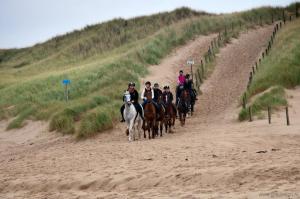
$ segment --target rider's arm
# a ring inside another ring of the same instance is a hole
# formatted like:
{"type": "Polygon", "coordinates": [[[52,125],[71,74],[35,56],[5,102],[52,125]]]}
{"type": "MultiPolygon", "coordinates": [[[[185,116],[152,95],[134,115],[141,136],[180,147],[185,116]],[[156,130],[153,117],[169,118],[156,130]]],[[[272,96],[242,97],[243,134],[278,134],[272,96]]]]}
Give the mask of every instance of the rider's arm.
{"type": "Polygon", "coordinates": [[[134,93],[135,91],[134,99],[132,101],[135,103],[139,102],[138,101],[138,97],[139,95],[137,91],[135,89],[134,93]]]}

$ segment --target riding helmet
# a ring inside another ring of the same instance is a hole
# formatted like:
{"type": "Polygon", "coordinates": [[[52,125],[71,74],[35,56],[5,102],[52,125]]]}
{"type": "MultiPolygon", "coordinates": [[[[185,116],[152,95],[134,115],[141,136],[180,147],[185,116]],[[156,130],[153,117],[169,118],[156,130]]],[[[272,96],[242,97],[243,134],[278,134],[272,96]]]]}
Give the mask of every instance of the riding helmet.
{"type": "Polygon", "coordinates": [[[135,86],[135,83],[131,82],[128,84],[128,87],[133,86],[135,86]]]}

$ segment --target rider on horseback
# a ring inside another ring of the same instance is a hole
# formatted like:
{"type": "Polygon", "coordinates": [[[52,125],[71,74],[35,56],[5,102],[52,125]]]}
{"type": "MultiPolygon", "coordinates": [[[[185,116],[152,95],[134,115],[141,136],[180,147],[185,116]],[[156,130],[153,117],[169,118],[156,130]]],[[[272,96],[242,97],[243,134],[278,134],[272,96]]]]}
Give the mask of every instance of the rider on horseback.
{"type": "Polygon", "coordinates": [[[189,94],[193,100],[197,100],[196,94],[197,96],[195,89],[193,87],[193,82],[190,78],[190,75],[188,74],[186,74],[185,79],[184,85],[184,89],[188,91],[189,93],[189,94]]]}
{"type": "Polygon", "coordinates": [[[178,104],[178,100],[180,96],[181,92],[183,89],[183,88],[185,81],[185,77],[182,70],[181,71],[180,69],[178,78],[177,82],[178,84],[176,88],[176,105],[178,104]]]}
{"type": "Polygon", "coordinates": [[[168,86],[164,86],[164,92],[162,94],[163,101],[165,108],[168,104],[172,104],[173,109],[174,107],[174,111],[176,114],[176,108],[173,103],[173,95],[171,91],[170,93],[170,87],[168,86]]]}
{"type": "Polygon", "coordinates": [[[153,88],[154,94],[154,100],[153,98],[154,102],[158,103],[159,99],[159,98],[162,94],[162,92],[159,87],[159,84],[157,83],[155,83],[153,88]]]}
{"type": "Polygon", "coordinates": [[[153,89],[154,93],[154,97],[153,101],[157,104],[159,111],[162,105],[163,106],[165,105],[162,103],[160,103],[160,97],[162,96],[162,92],[159,87],[159,84],[157,83],[155,83],[153,89]]]}
{"type": "MultiPolygon", "coordinates": [[[[128,86],[127,92],[128,90],[131,98],[131,103],[135,106],[136,110],[140,115],[143,120],[144,120],[144,118],[143,111],[141,106],[138,102],[138,99],[139,95],[135,88],[135,83],[131,82],[130,82],[128,86]]],[[[125,105],[123,104],[120,110],[121,112],[122,119],[121,122],[125,122],[123,114],[124,108],[125,110],[125,105]]],[[[124,102],[124,97],[123,100],[124,102]]]]}
{"type": "Polygon", "coordinates": [[[154,100],[155,95],[154,94],[154,89],[151,88],[151,84],[148,80],[145,84],[145,88],[142,93],[141,98],[143,101],[142,105],[144,109],[146,103],[150,102],[148,101],[147,100],[147,96],[150,95],[151,95],[152,103],[154,104],[157,114],[158,112],[158,106],[156,102],[154,100]]]}

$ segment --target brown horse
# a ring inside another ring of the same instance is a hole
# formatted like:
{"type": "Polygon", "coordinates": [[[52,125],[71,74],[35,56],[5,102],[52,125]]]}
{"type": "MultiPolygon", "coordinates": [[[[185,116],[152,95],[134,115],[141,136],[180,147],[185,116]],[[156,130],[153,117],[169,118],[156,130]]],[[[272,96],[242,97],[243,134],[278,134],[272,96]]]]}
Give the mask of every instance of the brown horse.
{"type": "Polygon", "coordinates": [[[165,109],[163,105],[163,101],[162,96],[161,94],[158,98],[158,106],[160,106],[160,109],[158,111],[158,118],[156,120],[156,124],[155,129],[157,137],[158,136],[158,132],[160,129],[160,135],[162,138],[163,125],[164,127],[165,121],[165,109]]]}
{"type": "Polygon", "coordinates": [[[171,131],[171,127],[173,126],[174,128],[175,124],[176,117],[177,111],[175,105],[172,103],[167,103],[169,104],[164,104],[166,105],[165,122],[165,132],[167,133],[169,128],[169,134],[171,131]]]}
{"type": "Polygon", "coordinates": [[[189,112],[190,100],[189,92],[187,90],[183,90],[181,93],[178,103],[177,107],[179,115],[179,119],[181,123],[181,126],[184,126],[185,125],[185,121],[187,113],[189,112]]]}
{"type": "Polygon", "coordinates": [[[146,138],[146,134],[145,131],[148,130],[148,138],[150,139],[152,138],[150,137],[155,138],[155,133],[156,119],[156,110],[155,106],[152,101],[152,97],[151,94],[149,94],[145,97],[147,98],[147,102],[144,107],[144,117],[145,119],[143,127],[144,127],[144,138],[146,138]],[[152,132],[152,136],[151,137],[150,132],[152,132]]]}

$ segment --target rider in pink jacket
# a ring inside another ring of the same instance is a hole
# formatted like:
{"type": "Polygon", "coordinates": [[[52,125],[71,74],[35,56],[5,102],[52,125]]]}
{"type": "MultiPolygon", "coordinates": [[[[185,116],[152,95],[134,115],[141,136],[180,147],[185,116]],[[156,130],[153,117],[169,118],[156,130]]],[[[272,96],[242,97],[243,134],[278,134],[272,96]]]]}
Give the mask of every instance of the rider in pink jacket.
{"type": "Polygon", "coordinates": [[[178,103],[178,99],[180,95],[181,91],[180,87],[183,87],[185,83],[186,78],[185,77],[182,70],[181,71],[180,69],[178,78],[177,82],[178,84],[176,88],[176,107],[178,103]]]}
{"type": "Polygon", "coordinates": [[[178,84],[178,86],[184,85],[185,81],[185,75],[184,77],[183,72],[184,71],[180,70],[177,82],[178,84]]]}

